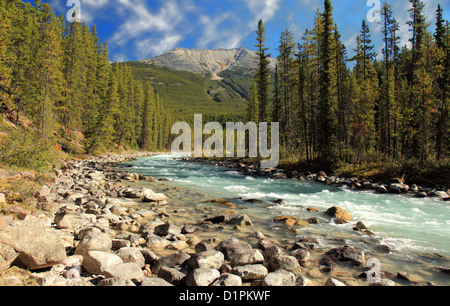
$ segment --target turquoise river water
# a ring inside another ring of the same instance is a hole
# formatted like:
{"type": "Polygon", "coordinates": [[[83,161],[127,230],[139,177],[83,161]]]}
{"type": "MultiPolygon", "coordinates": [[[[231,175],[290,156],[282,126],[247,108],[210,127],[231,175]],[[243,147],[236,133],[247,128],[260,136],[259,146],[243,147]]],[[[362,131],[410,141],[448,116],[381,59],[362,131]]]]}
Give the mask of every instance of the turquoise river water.
{"type": "MultiPolygon", "coordinates": [[[[209,165],[181,161],[178,155],[172,155],[168,154],[136,159],[125,164],[130,171],[157,178],[168,178],[171,184],[181,187],[187,187],[214,197],[231,198],[243,198],[239,204],[247,206],[247,214],[260,216],[267,215],[267,222],[272,222],[273,216],[282,214],[297,215],[301,218],[308,217],[305,207],[313,207],[323,211],[332,206],[339,206],[351,213],[353,220],[362,221],[382,243],[403,254],[416,253],[438,253],[442,255],[450,256],[450,203],[431,198],[413,198],[402,195],[378,194],[368,191],[355,191],[344,188],[338,188],[317,183],[294,180],[274,180],[262,177],[251,176],[226,168],[209,165]],[[287,204],[274,206],[258,205],[243,200],[248,199],[259,199],[267,202],[279,198],[284,199],[287,204]]],[[[323,222],[320,227],[315,226],[302,230],[302,232],[328,231],[333,232],[350,230],[354,224],[337,225],[332,222],[323,222]]]]}

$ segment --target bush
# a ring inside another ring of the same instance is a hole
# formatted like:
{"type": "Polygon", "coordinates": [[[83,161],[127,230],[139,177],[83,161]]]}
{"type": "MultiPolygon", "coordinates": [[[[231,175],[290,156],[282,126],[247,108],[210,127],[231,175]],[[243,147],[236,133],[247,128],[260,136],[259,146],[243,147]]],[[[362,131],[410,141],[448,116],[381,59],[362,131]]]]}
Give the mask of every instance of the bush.
{"type": "Polygon", "coordinates": [[[10,130],[4,137],[0,139],[0,163],[7,166],[30,169],[40,171],[45,171],[51,169],[56,160],[60,150],[60,146],[51,143],[51,139],[43,140],[38,133],[22,128],[16,128],[10,130]]]}

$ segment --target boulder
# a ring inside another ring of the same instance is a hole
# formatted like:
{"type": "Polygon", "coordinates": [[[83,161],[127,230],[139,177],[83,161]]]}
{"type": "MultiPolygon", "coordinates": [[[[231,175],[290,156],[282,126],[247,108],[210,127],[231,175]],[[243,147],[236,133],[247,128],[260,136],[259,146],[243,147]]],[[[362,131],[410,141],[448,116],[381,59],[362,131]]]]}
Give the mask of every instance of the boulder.
{"type": "Polygon", "coordinates": [[[326,256],[336,263],[347,266],[363,266],[365,262],[365,253],[361,250],[357,248],[350,246],[346,245],[344,246],[332,249],[325,253],[326,256]]]}
{"type": "Polygon", "coordinates": [[[20,253],[15,252],[14,248],[5,244],[1,243],[0,244],[0,272],[9,268],[12,262],[16,259],[19,254],[20,253]]]}
{"type": "Polygon", "coordinates": [[[19,254],[17,258],[21,263],[31,270],[44,269],[60,263],[66,258],[66,253],[65,246],[62,239],[61,232],[54,229],[36,228],[9,228],[0,232],[0,242],[14,248],[15,250],[19,254]]]}
{"type": "Polygon", "coordinates": [[[210,286],[231,286],[238,287],[242,286],[242,280],[239,276],[232,274],[226,273],[224,273],[212,283],[211,282],[210,286]]]}
{"type": "Polygon", "coordinates": [[[165,236],[173,234],[174,235],[181,234],[181,228],[174,224],[169,222],[167,223],[163,224],[155,227],[154,232],[155,234],[161,236],[165,236]]]}
{"type": "Polygon", "coordinates": [[[268,273],[265,277],[263,281],[263,286],[295,286],[296,284],[296,277],[294,273],[288,271],[283,269],[279,269],[274,272],[268,273]]]}
{"type": "Polygon", "coordinates": [[[389,186],[389,192],[394,193],[403,193],[408,191],[409,190],[409,186],[405,184],[401,183],[391,183],[389,186]]]}
{"type": "Polygon", "coordinates": [[[158,277],[176,286],[181,286],[185,284],[188,271],[187,269],[180,269],[167,267],[162,267],[159,271],[158,273],[158,277]]]}
{"type": "Polygon", "coordinates": [[[334,206],[335,207],[330,207],[326,212],[326,214],[332,216],[332,217],[342,219],[347,221],[351,221],[351,215],[346,211],[340,207],[334,206]]]}
{"type": "Polygon", "coordinates": [[[238,266],[250,264],[255,264],[264,263],[264,257],[260,250],[256,249],[251,249],[249,250],[245,250],[244,252],[237,254],[232,263],[233,265],[238,266]]]}
{"type": "Polygon", "coordinates": [[[269,261],[269,267],[274,271],[281,269],[282,269],[295,273],[300,273],[301,271],[301,267],[299,263],[295,257],[293,256],[286,255],[282,255],[280,256],[276,256],[272,257],[269,261]]]}
{"type": "Polygon", "coordinates": [[[144,280],[145,276],[138,264],[129,262],[131,263],[124,263],[115,265],[107,268],[104,273],[105,277],[108,278],[112,277],[119,278],[125,280],[130,280],[134,282],[135,283],[140,283],[144,280]]]}
{"type": "Polygon", "coordinates": [[[247,265],[235,267],[233,268],[232,273],[240,277],[244,280],[255,280],[262,279],[268,274],[268,270],[267,269],[264,265],[260,264],[256,264],[252,265],[247,265]]]}
{"type": "Polygon", "coordinates": [[[73,211],[67,212],[63,211],[56,214],[54,220],[54,222],[59,229],[68,229],[72,230],[89,225],[90,224],[94,224],[96,220],[96,216],[91,214],[86,214],[78,212],[73,211]]]}
{"type": "Polygon", "coordinates": [[[334,278],[330,278],[326,281],[325,286],[346,286],[345,284],[334,278]]]}
{"type": "Polygon", "coordinates": [[[212,269],[217,269],[217,270],[221,267],[224,262],[224,254],[218,251],[205,251],[203,252],[197,253],[191,256],[187,262],[189,267],[194,270],[195,269],[201,268],[212,269]]]}
{"type": "Polygon", "coordinates": [[[152,272],[157,275],[159,271],[163,266],[171,268],[182,265],[184,263],[190,258],[190,254],[183,252],[179,252],[161,258],[158,260],[156,262],[152,267],[152,272]]]}
{"type": "Polygon", "coordinates": [[[192,271],[188,274],[186,282],[188,286],[200,286],[204,287],[208,286],[213,282],[220,277],[220,273],[218,270],[214,269],[203,268],[199,268],[192,271]]]}
{"type": "Polygon", "coordinates": [[[235,238],[232,238],[221,242],[215,249],[220,252],[224,253],[226,261],[227,260],[234,261],[238,254],[242,253],[247,250],[251,250],[252,246],[249,244],[245,242],[243,242],[235,238]]]}
{"type": "Polygon", "coordinates": [[[137,264],[142,268],[145,266],[145,259],[139,248],[127,247],[123,248],[122,248],[117,251],[116,252],[116,256],[117,255],[122,259],[123,263],[133,262],[137,264]]]}
{"type": "Polygon", "coordinates": [[[115,254],[101,251],[87,251],[83,257],[82,265],[85,270],[92,274],[103,274],[109,268],[116,265],[124,263],[120,257],[115,254]]]}
{"type": "Polygon", "coordinates": [[[152,277],[150,278],[145,278],[143,282],[142,282],[140,286],[142,286],[147,287],[145,286],[154,287],[160,287],[169,286],[173,286],[172,284],[161,278],[157,277],[152,277]]]}
{"type": "Polygon", "coordinates": [[[226,223],[233,224],[240,226],[253,226],[253,224],[249,217],[245,214],[239,216],[233,217],[226,223]]]}
{"type": "Polygon", "coordinates": [[[89,251],[102,251],[106,252],[112,250],[112,240],[107,234],[103,233],[96,232],[92,232],[83,236],[83,237],[77,246],[74,254],[84,255],[89,251]]]}

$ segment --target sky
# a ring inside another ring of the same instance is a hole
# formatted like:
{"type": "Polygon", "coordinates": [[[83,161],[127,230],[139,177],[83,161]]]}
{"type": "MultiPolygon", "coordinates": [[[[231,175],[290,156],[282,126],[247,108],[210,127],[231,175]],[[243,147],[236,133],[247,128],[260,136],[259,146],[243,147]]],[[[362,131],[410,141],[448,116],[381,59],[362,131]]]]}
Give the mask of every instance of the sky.
{"type": "MultiPolygon", "coordinates": [[[[292,30],[296,42],[300,42],[303,34],[307,28],[312,29],[316,10],[323,11],[323,0],[74,0],[43,0],[52,5],[57,15],[66,15],[73,5],[66,4],[80,1],[81,19],[90,26],[96,25],[100,40],[108,42],[111,61],[132,61],[154,57],[175,48],[184,48],[207,49],[244,47],[255,51],[256,28],[259,20],[263,19],[266,29],[266,44],[272,56],[276,56],[281,32],[287,29],[292,30]]],[[[382,48],[381,26],[377,23],[375,10],[382,5],[379,0],[332,0],[334,20],[342,36],[341,40],[347,46],[348,56],[352,56],[363,19],[369,24],[376,50],[380,57],[382,48]]],[[[406,23],[409,19],[408,10],[411,6],[408,0],[391,0],[395,16],[400,24],[401,45],[409,44],[410,32],[406,23]]],[[[450,21],[450,0],[424,0],[427,19],[431,24],[429,30],[434,32],[436,10],[439,2],[444,10],[444,18],[450,21]]]]}

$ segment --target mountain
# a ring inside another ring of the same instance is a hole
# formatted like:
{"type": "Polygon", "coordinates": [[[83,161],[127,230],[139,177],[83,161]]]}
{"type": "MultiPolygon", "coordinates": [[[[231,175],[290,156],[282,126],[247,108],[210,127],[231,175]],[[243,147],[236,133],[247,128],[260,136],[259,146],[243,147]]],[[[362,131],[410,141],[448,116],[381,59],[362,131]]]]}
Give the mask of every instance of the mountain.
{"type": "MultiPolygon", "coordinates": [[[[253,77],[257,69],[258,63],[255,52],[243,48],[206,50],[208,49],[184,49],[178,48],[156,57],[135,62],[124,63],[132,68],[132,72],[135,77],[142,80],[149,80],[155,90],[162,99],[165,107],[174,118],[189,122],[193,120],[193,114],[204,114],[204,120],[224,122],[245,120],[245,116],[253,77]]],[[[270,58],[270,68],[275,69],[276,59],[270,58]]]]}
{"type": "MultiPolygon", "coordinates": [[[[241,48],[231,49],[192,49],[178,48],[167,52],[159,56],[141,61],[142,62],[181,71],[187,71],[204,75],[212,74],[212,79],[222,79],[218,75],[222,72],[228,70],[240,72],[245,75],[253,76],[257,68],[258,62],[256,52],[241,48]]],[[[276,63],[276,59],[270,57],[270,68],[274,71],[276,63]]]]}

